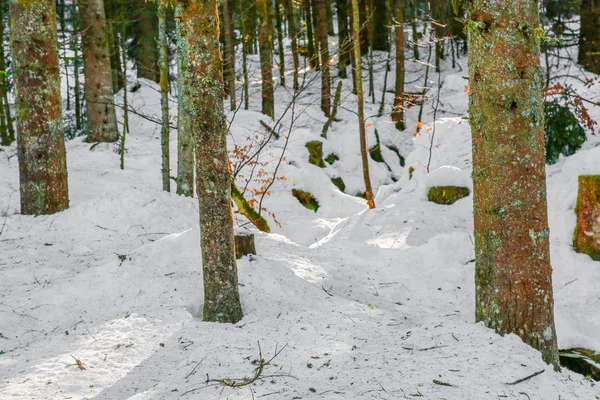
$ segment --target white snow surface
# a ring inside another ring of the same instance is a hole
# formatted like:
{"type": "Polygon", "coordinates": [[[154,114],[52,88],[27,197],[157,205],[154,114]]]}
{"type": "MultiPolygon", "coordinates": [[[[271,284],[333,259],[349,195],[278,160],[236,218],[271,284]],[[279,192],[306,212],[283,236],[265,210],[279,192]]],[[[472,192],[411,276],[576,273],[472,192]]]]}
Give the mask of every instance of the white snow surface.
{"type": "MultiPolygon", "coordinates": [[[[418,137],[411,135],[418,110],[407,111],[407,132],[397,132],[388,118],[393,95],[388,93],[384,117],[367,119],[369,147],[376,144],[374,129],[378,130],[386,165],[369,160],[377,208],[368,211],[365,201],[352,195],[363,191],[354,98],[346,79],[342,107],[325,140],[319,136],[325,119],[318,106],[319,78],[299,99],[291,126],[292,110],[282,119],[281,137],[269,143],[261,157],[266,173],[273,173],[288,137],[286,153],[276,180],[262,206],[280,222],[280,226],[267,214],[274,233],[264,234],[251,229],[243,218],[236,215],[236,230],[249,229],[256,234],[257,255],[243,258],[238,264],[244,319],[235,325],[207,323],[192,317],[202,308],[203,294],[197,201],[161,191],[159,126],[131,114],[132,131],[128,137],[125,170],[120,170],[115,145],[98,145],[93,150],[79,138],[67,143],[70,209],[54,215],[33,217],[19,214],[18,169],[15,145],[0,152],[0,379],[0,399],[396,399],[421,397],[436,399],[596,399],[600,394],[599,386],[565,369],[557,373],[515,335],[500,336],[474,321],[474,268],[472,195],[448,207],[427,202],[426,193],[431,185],[458,185],[471,187],[471,141],[466,113],[465,72],[454,75],[446,64],[441,95],[445,112],[438,112],[434,133],[431,104],[426,105],[424,121],[429,123],[418,137]],[[242,388],[223,387],[213,380],[252,377],[259,348],[266,360],[281,351],[263,372],[268,378],[242,388]],[[306,141],[323,140],[325,156],[334,151],[341,159],[323,169],[308,163],[306,141]],[[317,213],[303,208],[291,194],[293,187],[312,192],[321,206],[317,213]],[[340,192],[329,180],[341,175],[348,194],[340,192]],[[506,384],[543,370],[542,374],[513,386],[506,384]],[[389,146],[395,146],[407,160],[404,168],[389,146]],[[415,168],[409,180],[408,166],[415,168]]],[[[583,347],[600,351],[600,265],[571,248],[578,174],[600,173],[599,139],[591,135],[581,151],[548,168],[548,193],[557,334],[560,348],[583,347]]],[[[231,113],[230,149],[266,135],[258,121],[275,124],[257,111],[259,86],[254,83],[250,110],[231,113]]],[[[129,95],[137,111],[159,116],[158,86],[144,80],[141,89],[129,95]]],[[[286,110],[292,91],[277,86],[276,119],[286,110]]],[[[176,131],[171,132],[172,176],[176,170],[176,131]]],[[[238,177],[238,185],[243,188],[252,171],[247,167],[238,177]]],[[[384,74],[376,74],[376,99],[380,100],[384,74]]],[[[376,115],[379,105],[366,101],[366,116],[376,115]]],[[[599,99],[598,88],[591,88],[586,96],[599,99]]],[[[263,185],[252,180],[250,188],[263,185]]]]}

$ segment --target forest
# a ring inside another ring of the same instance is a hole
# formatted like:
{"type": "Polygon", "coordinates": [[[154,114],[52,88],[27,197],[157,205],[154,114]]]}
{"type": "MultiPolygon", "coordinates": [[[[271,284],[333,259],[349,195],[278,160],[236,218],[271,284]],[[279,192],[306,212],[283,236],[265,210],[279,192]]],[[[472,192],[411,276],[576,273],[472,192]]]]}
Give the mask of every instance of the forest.
{"type": "Polygon", "coordinates": [[[600,2],[589,0],[0,0],[0,385],[0,399],[156,400],[161,399],[391,400],[396,399],[600,399],[600,284],[600,56],[600,2]]]}

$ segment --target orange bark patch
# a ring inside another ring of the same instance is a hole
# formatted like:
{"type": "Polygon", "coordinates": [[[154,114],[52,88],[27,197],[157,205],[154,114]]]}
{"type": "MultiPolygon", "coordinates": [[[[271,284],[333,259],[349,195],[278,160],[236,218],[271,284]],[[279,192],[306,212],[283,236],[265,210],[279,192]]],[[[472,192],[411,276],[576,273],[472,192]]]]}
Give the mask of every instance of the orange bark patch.
{"type": "Polygon", "coordinates": [[[577,204],[575,210],[577,216],[577,220],[573,240],[573,244],[575,251],[588,255],[596,261],[600,261],[600,175],[587,175],[579,177],[579,186],[577,204]]]}

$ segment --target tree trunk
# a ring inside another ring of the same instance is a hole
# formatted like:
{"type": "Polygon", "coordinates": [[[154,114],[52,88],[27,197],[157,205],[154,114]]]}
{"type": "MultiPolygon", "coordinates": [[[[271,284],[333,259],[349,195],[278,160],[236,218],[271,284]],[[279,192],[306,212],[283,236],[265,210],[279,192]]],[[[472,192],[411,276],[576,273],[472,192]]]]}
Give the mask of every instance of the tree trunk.
{"type": "Polygon", "coordinates": [[[150,2],[143,0],[133,0],[134,14],[132,23],[134,35],[133,48],[133,52],[136,65],[138,78],[145,78],[155,82],[159,82],[160,78],[158,63],[159,56],[156,44],[158,40],[158,28],[157,5],[155,2],[150,2]]]}
{"type": "Polygon", "coordinates": [[[115,0],[104,0],[105,8],[105,13],[107,25],[108,39],[111,68],[111,72],[113,87],[113,93],[117,93],[124,85],[123,73],[121,63],[119,39],[118,34],[118,30],[116,26],[116,21],[118,16],[115,10],[115,0]]]}
{"type": "Polygon", "coordinates": [[[543,104],[539,46],[534,32],[540,27],[537,0],[507,0],[503,2],[491,2],[487,0],[473,0],[469,5],[467,20],[469,43],[470,120],[473,144],[474,224],[476,260],[476,321],[482,321],[500,334],[513,333],[521,337],[523,341],[540,350],[544,360],[558,368],[558,355],[553,310],[552,270],[550,262],[549,235],[546,194],[543,104]]]}
{"type": "Polygon", "coordinates": [[[255,244],[254,234],[239,234],[235,236],[235,241],[236,259],[240,259],[247,255],[257,255],[255,244]]]}
{"type": "Polygon", "coordinates": [[[368,53],[369,49],[369,32],[367,24],[368,24],[367,3],[368,0],[358,0],[359,11],[357,21],[359,21],[359,36],[360,40],[359,40],[361,52],[361,57],[368,53]]]}
{"type": "Polygon", "coordinates": [[[298,75],[299,69],[300,67],[299,60],[296,25],[293,0],[285,0],[286,11],[287,13],[288,27],[289,35],[291,39],[291,48],[294,66],[293,77],[293,87],[295,91],[299,90],[298,75]]]}
{"type": "Polygon", "coordinates": [[[405,75],[404,56],[404,33],[405,11],[405,0],[394,0],[395,41],[396,53],[396,67],[395,94],[392,114],[392,118],[397,129],[401,131],[405,130],[404,117],[404,80],[405,75]]]}
{"type": "Polygon", "coordinates": [[[80,92],[80,79],[79,72],[80,68],[79,45],[79,22],[77,5],[78,1],[72,1],[73,36],[72,44],[73,48],[74,87],[75,107],[75,117],[77,130],[82,130],[82,125],[81,99],[80,92]]]}
{"type": "Polygon", "coordinates": [[[246,50],[248,54],[256,54],[257,52],[255,44],[256,40],[256,25],[257,13],[255,1],[251,0],[241,0],[240,7],[241,5],[240,17],[243,39],[247,46],[246,50]]]}
{"type": "Polygon", "coordinates": [[[86,113],[87,117],[87,142],[114,142],[119,138],[114,104],[110,58],[108,44],[103,0],[79,0],[79,7],[81,24],[82,49],[84,61],[86,113]]]}
{"type": "Polygon", "coordinates": [[[232,18],[231,0],[225,0],[223,3],[224,27],[224,54],[227,61],[225,64],[226,66],[225,75],[227,91],[230,101],[230,107],[233,112],[236,108],[235,72],[235,51],[234,40],[235,36],[232,18]]]}
{"type": "Polygon", "coordinates": [[[330,72],[328,43],[326,10],[327,4],[327,0],[315,0],[316,9],[315,10],[317,18],[316,31],[320,49],[320,59],[322,83],[321,94],[321,108],[327,117],[330,113],[331,103],[330,72]]]}
{"type": "Polygon", "coordinates": [[[188,53],[187,36],[184,26],[181,21],[182,15],[181,5],[177,4],[175,10],[175,14],[177,37],[177,55],[178,77],[177,82],[178,104],[178,122],[177,126],[178,130],[177,185],[176,194],[189,197],[193,197],[194,187],[194,147],[188,112],[188,108],[185,106],[188,102],[187,85],[188,87],[188,53]]]}
{"type": "Polygon", "coordinates": [[[271,117],[274,118],[274,108],[273,87],[272,68],[271,57],[272,39],[270,26],[267,11],[267,0],[258,0],[256,3],[256,9],[260,20],[259,35],[259,42],[261,69],[262,91],[262,113],[271,117]]]}
{"type": "Polygon", "coordinates": [[[279,84],[285,87],[285,59],[283,39],[283,29],[281,13],[282,0],[275,0],[275,16],[276,28],[278,43],[279,69],[280,79],[279,84]]]}
{"type": "Polygon", "coordinates": [[[17,136],[20,179],[21,209],[22,214],[51,214],[65,210],[69,206],[65,144],[61,116],[61,100],[55,0],[10,0],[10,17],[12,21],[11,43],[13,59],[13,71],[16,93],[17,136]]]}
{"type": "Polygon", "coordinates": [[[4,4],[0,4],[0,39],[2,39],[2,46],[0,49],[0,71],[5,71],[0,78],[0,117],[2,122],[0,144],[7,146],[11,144],[16,139],[14,133],[8,100],[8,93],[7,76],[5,63],[4,44],[4,4]]]}
{"type": "Polygon", "coordinates": [[[311,12],[311,0],[303,0],[302,2],[304,7],[305,15],[306,28],[307,44],[307,56],[310,69],[318,69],[318,58],[315,49],[315,44],[313,28],[313,20],[311,12]]]}
{"type": "Polygon", "coordinates": [[[389,34],[389,21],[387,9],[387,0],[373,0],[372,18],[373,24],[372,47],[373,50],[382,51],[390,51],[389,34]]]}
{"type": "Polygon", "coordinates": [[[189,110],[190,124],[196,140],[196,170],[200,220],[201,242],[205,297],[203,315],[205,321],[237,323],[242,317],[242,313],[238,289],[238,282],[234,243],[233,220],[231,204],[231,176],[228,168],[227,141],[227,129],[222,100],[223,86],[221,72],[221,57],[219,49],[219,37],[218,0],[186,0],[179,2],[182,10],[182,22],[187,33],[188,54],[189,96],[185,107],[189,110]]]}
{"type": "Polygon", "coordinates": [[[161,132],[161,143],[162,163],[161,167],[162,177],[162,185],[164,191],[170,192],[170,167],[169,140],[170,132],[169,109],[168,95],[169,81],[169,66],[168,51],[167,32],[166,9],[165,5],[160,4],[158,9],[159,31],[159,39],[158,44],[160,57],[159,60],[160,78],[161,98],[161,113],[162,117],[161,132]]]}
{"type": "Polygon", "coordinates": [[[362,84],[362,59],[361,61],[360,38],[359,7],[358,0],[352,0],[353,23],[352,30],[353,43],[354,63],[353,67],[356,72],[356,80],[355,78],[357,92],[358,114],[361,157],[362,161],[363,177],[366,189],[365,194],[368,206],[371,208],[375,208],[373,193],[370,179],[366,139],[362,84]]]}
{"type": "Polygon", "coordinates": [[[600,2],[597,0],[582,0],[581,7],[581,26],[579,42],[579,51],[578,62],[587,70],[596,74],[600,74],[600,2]]]}
{"type": "Polygon", "coordinates": [[[338,39],[339,45],[338,68],[338,76],[343,79],[347,78],[346,66],[351,63],[349,59],[350,44],[348,28],[348,0],[337,0],[338,39]]]}

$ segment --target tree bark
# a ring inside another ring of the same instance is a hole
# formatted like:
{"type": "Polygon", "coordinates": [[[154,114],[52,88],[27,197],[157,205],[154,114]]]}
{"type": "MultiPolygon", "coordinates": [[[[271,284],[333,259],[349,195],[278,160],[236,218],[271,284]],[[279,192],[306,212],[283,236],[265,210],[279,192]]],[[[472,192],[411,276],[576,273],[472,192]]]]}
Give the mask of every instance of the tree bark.
{"type": "Polygon", "coordinates": [[[219,49],[219,37],[218,0],[180,0],[182,21],[187,34],[188,54],[188,100],[185,106],[189,111],[191,128],[196,140],[196,162],[197,190],[199,203],[202,258],[204,282],[204,306],[203,315],[205,321],[237,323],[242,317],[242,313],[238,289],[238,279],[234,243],[233,220],[231,204],[231,176],[228,169],[227,140],[227,129],[222,99],[223,87],[221,68],[221,55],[219,49]]]}
{"type": "Polygon", "coordinates": [[[20,179],[21,209],[22,214],[50,214],[66,210],[69,205],[67,176],[66,155],[61,117],[61,100],[55,1],[51,0],[10,0],[10,17],[12,21],[11,43],[13,59],[13,71],[16,93],[17,136],[20,179]]]}
{"type": "Polygon", "coordinates": [[[116,93],[124,87],[123,71],[121,64],[120,49],[117,24],[117,19],[118,15],[115,10],[115,0],[104,0],[108,40],[111,68],[111,72],[113,88],[113,93],[116,93]]]}
{"type": "Polygon", "coordinates": [[[295,91],[299,90],[298,76],[299,68],[300,70],[297,39],[296,20],[295,21],[294,5],[293,0],[285,0],[286,11],[287,15],[288,25],[288,29],[289,35],[291,39],[291,47],[294,66],[293,77],[293,87],[295,91]]]}
{"type": "Polygon", "coordinates": [[[189,197],[193,197],[194,187],[194,145],[188,112],[188,108],[185,105],[189,102],[187,90],[188,82],[188,52],[187,35],[183,24],[181,20],[182,16],[181,4],[177,4],[175,10],[175,14],[177,37],[177,55],[178,77],[177,82],[178,104],[178,130],[177,185],[176,194],[189,197]]]}
{"type": "Polygon", "coordinates": [[[540,52],[535,32],[540,27],[537,0],[507,0],[500,2],[473,0],[469,5],[467,17],[469,57],[470,109],[473,146],[474,226],[476,259],[476,319],[501,334],[514,333],[521,337],[523,341],[540,350],[544,360],[558,368],[558,355],[553,310],[552,270],[550,260],[544,145],[543,82],[540,66],[540,52]]]}
{"type": "Polygon", "coordinates": [[[338,76],[343,79],[347,78],[347,65],[350,64],[350,59],[349,55],[351,43],[350,43],[348,27],[348,0],[337,0],[337,11],[338,33],[339,50],[338,61],[338,76]]]}
{"type": "Polygon", "coordinates": [[[283,39],[283,30],[282,23],[281,10],[282,0],[275,0],[275,15],[278,44],[279,67],[280,81],[279,80],[280,85],[285,86],[285,59],[283,39]]]}
{"type": "Polygon", "coordinates": [[[86,104],[87,126],[87,142],[114,142],[119,138],[114,104],[111,68],[103,0],[79,0],[79,7],[81,23],[82,50],[83,54],[85,80],[84,89],[86,104]]]}
{"type": "Polygon", "coordinates": [[[256,3],[256,9],[260,20],[259,35],[259,42],[261,69],[262,91],[262,113],[271,117],[274,118],[274,100],[271,56],[272,40],[271,31],[267,11],[267,0],[258,0],[256,3]]]}
{"type": "Polygon", "coordinates": [[[330,69],[329,62],[328,37],[327,29],[326,0],[316,0],[315,3],[316,8],[315,10],[317,19],[316,30],[319,43],[320,53],[321,77],[321,108],[325,115],[329,116],[331,105],[330,69]]]}
{"type": "Polygon", "coordinates": [[[158,44],[160,57],[159,60],[160,78],[161,98],[161,114],[162,118],[161,131],[161,161],[162,185],[164,191],[170,192],[170,167],[169,140],[170,132],[169,109],[168,93],[169,85],[169,66],[168,51],[167,32],[166,9],[165,5],[160,4],[158,9],[159,31],[159,39],[158,44]]]}
{"type": "Polygon", "coordinates": [[[396,63],[395,94],[392,115],[392,119],[397,129],[401,131],[405,130],[404,117],[404,83],[405,77],[404,48],[404,33],[405,11],[405,0],[394,0],[395,41],[396,63]]]}
{"type": "MultiPolygon", "coordinates": [[[[3,105],[6,122],[6,126],[8,134],[8,141],[12,142],[16,139],[15,132],[13,124],[13,119],[11,115],[10,105],[8,97],[8,74],[4,73],[0,78],[0,95],[2,98],[3,105]]],[[[0,55],[0,70],[6,72],[6,64],[5,60],[4,43],[1,48],[0,55]]],[[[0,23],[2,30],[0,34],[0,38],[4,42],[4,10],[3,8],[0,15],[1,19],[0,23]]]]}
{"type": "MultiPolygon", "coordinates": [[[[372,20],[373,24],[372,49],[378,51],[390,51],[389,34],[389,19],[387,9],[387,0],[373,0],[372,20]]],[[[445,2],[449,0],[442,0],[445,2]]]]}
{"type": "Polygon", "coordinates": [[[365,186],[365,195],[369,208],[375,208],[374,198],[370,178],[366,138],[364,115],[364,111],[362,83],[362,65],[360,45],[360,30],[359,7],[358,0],[352,0],[353,23],[352,30],[353,43],[354,63],[353,67],[356,72],[356,87],[360,142],[360,147],[362,163],[363,175],[365,186]]]}
{"type": "Polygon", "coordinates": [[[315,38],[313,30],[313,20],[311,10],[311,0],[303,0],[302,3],[304,8],[305,14],[306,29],[307,43],[307,55],[309,67],[312,69],[318,69],[318,59],[315,48],[315,38]]]}
{"type": "Polygon", "coordinates": [[[231,0],[225,0],[223,3],[224,29],[224,55],[227,61],[225,64],[226,66],[225,75],[227,91],[230,101],[230,108],[233,112],[236,108],[235,71],[235,51],[234,40],[235,36],[232,18],[232,9],[231,0]]]}
{"type": "Polygon", "coordinates": [[[596,0],[582,0],[581,5],[581,26],[579,44],[579,49],[578,62],[587,70],[596,74],[600,74],[600,2],[596,0]]]}
{"type": "Polygon", "coordinates": [[[132,0],[134,9],[132,25],[134,34],[133,49],[133,53],[137,69],[137,78],[145,78],[158,83],[160,79],[160,74],[158,64],[159,55],[156,44],[158,40],[158,28],[157,5],[155,2],[150,2],[143,0],[132,0]]]}

